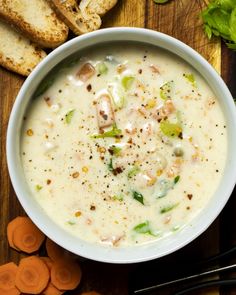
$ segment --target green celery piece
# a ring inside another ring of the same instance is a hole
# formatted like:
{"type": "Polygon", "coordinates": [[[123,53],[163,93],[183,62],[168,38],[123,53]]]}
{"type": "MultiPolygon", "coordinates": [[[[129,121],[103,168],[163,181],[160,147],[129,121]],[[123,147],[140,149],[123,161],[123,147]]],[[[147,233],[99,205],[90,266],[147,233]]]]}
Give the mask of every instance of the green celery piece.
{"type": "Polygon", "coordinates": [[[125,105],[125,94],[123,89],[119,83],[111,83],[113,84],[109,85],[108,90],[111,95],[113,101],[115,105],[118,109],[122,109],[125,105]]]}
{"type": "Polygon", "coordinates": [[[236,42],[236,5],[235,8],[232,10],[229,23],[230,25],[230,36],[232,40],[232,42],[233,40],[235,44],[236,42]]]}
{"type": "Polygon", "coordinates": [[[145,222],[139,224],[134,227],[133,230],[137,232],[137,233],[146,234],[151,234],[150,226],[149,221],[145,221],[145,222]]]}
{"type": "Polygon", "coordinates": [[[66,123],[69,124],[70,124],[75,111],[75,109],[68,111],[65,116],[66,123]]]}
{"type": "Polygon", "coordinates": [[[38,193],[42,188],[42,186],[38,185],[36,185],[35,188],[38,193]]]}
{"type": "Polygon", "coordinates": [[[121,78],[121,83],[123,87],[126,91],[130,89],[135,79],[133,75],[126,75],[121,78]]]}
{"type": "Polygon", "coordinates": [[[171,80],[172,81],[165,82],[160,88],[160,97],[164,100],[171,99],[171,98],[173,87],[174,82],[171,80]]]}
{"type": "Polygon", "coordinates": [[[144,198],[142,194],[136,191],[133,191],[132,194],[133,198],[137,201],[144,205],[144,198]]]}
{"type": "Polygon", "coordinates": [[[190,74],[184,73],[183,75],[187,81],[191,84],[192,84],[193,87],[196,87],[197,86],[195,78],[193,74],[191,72],[190,74]]]}
{"type": "Polygon", "coordinates": [[[135,166],[129,170],[128,173],[128,177],[129,179],[133,177],[134,176],[135,176],[140,172],[140,168],[137,166],[135,166]]]}
{"type": "Polygon", "coordinates": [[[182,132],[182,128],[180,124],[178,123],[172,123],[167,120],[160,122],[160,128],[163,134],[169,137],[178,137],[182,132]]]}
{"type": "Polygon", "coordinates": [[[68,221],[67,223],[70,225],[74,225],[77,224],[73,221],[68,221]]]}
{"type": "Polygon", "coordinates": [[[117,124],[113,124],[112,129],[101,134],[96,134],[91,136],[91,138],[103,138],[116,137],[121,135],[122,133],[121,129],[118,129],[116,125],[117,124]]]}
{"type": "Polygon", "coordinates": [[[180,204],[178,203],[172,205],[168,205],[164,207],[160,210],[160,213],[163,214],[168,212],[172,210],[178,206],[180,204]]]}
{"type": "Polygon", "coordinates": [[[100,75],[107,74],[108,70],[108,68],[104,62],[100,62],[97,66],[98,71],[100,75]]]}
{"type": "Polygon", "coordinates": [[[170,0],[152,0],[155,2],[153,3],[160,4],[164,4],[168,2],[170,0]]]}
{"type": "Polygon", "coordinates": [[[117,156],[119,156],[122,149],[123,148],[113,145],[111,146],[110,146],[108,150],[110,151],[112,155],[117,156]]]}

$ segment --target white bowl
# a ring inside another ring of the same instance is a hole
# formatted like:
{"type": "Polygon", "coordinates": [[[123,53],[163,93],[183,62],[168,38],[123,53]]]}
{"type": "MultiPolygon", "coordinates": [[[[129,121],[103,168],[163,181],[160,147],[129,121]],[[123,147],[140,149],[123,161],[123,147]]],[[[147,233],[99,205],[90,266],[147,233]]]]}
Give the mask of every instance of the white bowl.
{"type": "Polygon", "coordinates": [[[145,261],[161,257],[177,250],[183,247],[197,237],[208,228],[210,224],[214,221],[228,200],[234,187],[236,180],[236,155],[235,151],[236,143],[236,138],[235,134],[236,126],[236,115],[235,106],[231,95],[224,82],[208,62],[200,55],[192,49],[183,43],[171,37],[161,33],[149,30],[136,28],[111,28],[97,31],[75,38],[56,49],[51,53],[41,62],[27,79],[19,92],[12,110],[8,127],[7,138],[7,158],[10,177],[17,196],[21,204],[29,216],[33,221],[47,236],[66,249],[81,256],[98,261],[113,263],[131,263],[145,261]],[[219,186],[207,206],[193,222],[178,232],[155,242],[141,246],[136,246],[125,248],[109,248],[95,244],[90,244],[70,234],[54,223],[50,217],[46,215],[43,210],[36,201],[29,189],[25,178],[21,162],[20,149],[20,140],[23,117],[32,95],[41,81],[50,70],[61,61],[72,54],[89,46],[96,46],[101,43],[113,41],[135,41],[142,42],[163,48],[179,56],[193,66],[206,80],[219,100],[226,119],[228,135],[228,147],[226,164],[224,173],[219,186]]]}

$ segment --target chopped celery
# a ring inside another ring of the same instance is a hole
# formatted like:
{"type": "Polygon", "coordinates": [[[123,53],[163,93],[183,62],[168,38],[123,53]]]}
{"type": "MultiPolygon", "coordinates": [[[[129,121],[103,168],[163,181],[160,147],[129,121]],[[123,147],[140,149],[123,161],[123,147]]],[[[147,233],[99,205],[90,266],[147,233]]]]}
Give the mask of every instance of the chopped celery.
{"type": "Polygon", "coordinates": [[[174,179],[174,184],[177,184],[179,182],[180,178],[179,174],[178,177],[177,175],[174,179]]]}
{"type": "Polygon", "coordinates": [[[124,75],[121,79],[121,83],[123,87],[126,91],[130,89],[135,79],[133,75],[129,74],[130,75],[124,75]]]}
{"type": "Polygon", "coordinates": [[[175,203],[177,204],[168,205],[164,207],[160,210],[160,213],[163,214],[168,212],[172,210],[178,206],[179,204],[180,203],[175,203]]]}
{"type": "Polygon", "coordinates": [[[171,81],[169,81],[163,84],[160,88],[160,97],[164,100],[171,99],[173,87],[174,82],[173,81],[172,79],[171,81]]]}
{"type": "Polygon", "coordinates": [[[131,178],[135,176],[139,173],[140,169],[138,166],[135,166],[129,170],[128,173],[128,178],[131,178]]]}
{"type": "Polygon", "coordinates": [[[100,75],[107,74],[108,70],[108,68],[104,62],[100,62],[97,66],[97,69],[100,75]]]}
{"type": "Polygon", "coordinates": [[[190,84],[192,84],[192,86],[196,88],[197,86],[195,78],[193,74],[191,73],[192,74],[188,74],[184,73],[183,75],[190,84]]]}
{"type": "Polygon", "coordinates": [[[115,137],[120,136],[122,133],[121,129],[118,129],[116,125],[117,124],[113,124],[112,129],[105,132],[101,134],[96,134],[91,136],[91,138],[100,138],[115,137]]]}
{"type": "Polygon", "coordinates": [[[119,109],[123,108],[125,104],[125,95],[124,91],[119,83],[112,83],[108,86],[108,90],[111,95],[114,105],[119,109]]]}
{"type": "Polygon", "coordinates": [[[111,155],[118,156],[119,156],[122,149],[123,148],[113,145],[109,147],[108,151],[109,151],[111,155]]]}
{"type": "Polygon", "coordinates": [[[114,171],[113,162],[112,158],[111,157],[110,161],[107,166],[108,166],[108,170],[112,172],[114,171]]]}
{"type": "Polygon", "coordinates": [[[73,221],[68,221],[66,222],[70,225],[75,225],[77,223],[73,221]]]}
{"type": "Polygon", "coordinates": [[[138,201],[139,202],[144,205],[144,198],[142,194],[136,191],[133,191],[132,194],[134,199],[138,201]]]}
{"type": "Polygon", "coordinates": [[[70,124],[71,122],[71,120],[74,114],[75,110],[73,109],[74,110],[70,110],[70,111],[66,113],[65,118],[67,124],[70,124]]]}
{"type": "Polygon", "coordinates": [[[134,227],[133,230],[138,233],[143,234],[149,234],[153,236],[157,236],[161,234],[160,233],[159,231],[154,231],[151,229],[149,221],[145,221],[145,222],[139,224],[134,227]]]}
{"type": "Polygon", "coordinates": [[[38,185],[35,186],[36,191],[40,191],[42,188],[42,186],[38,185]]]}
{"type": "Polygon", "coordinates": [[[177,137],[181,135],[182,131],[181,125],[178,123],[172,123],[167,120],[160,122],[160,128],[163,134],[169,137],[177,137]]]}

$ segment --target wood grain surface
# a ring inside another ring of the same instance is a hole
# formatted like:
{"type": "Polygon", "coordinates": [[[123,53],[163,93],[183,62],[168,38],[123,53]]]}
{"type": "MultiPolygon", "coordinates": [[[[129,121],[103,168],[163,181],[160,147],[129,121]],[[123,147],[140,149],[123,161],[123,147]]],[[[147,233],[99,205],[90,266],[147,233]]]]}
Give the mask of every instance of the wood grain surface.
{"type": "MultiPolygon", "coordinates": [[[[221,46],[220,41],[215,39],[210,41],[206,38],[203,32],[201,19],[199,15],[201,11],[206,5],[206,1],[202,0],[172,0],[164,5],[157,5],[151,0],[119,0],[118,4],[109,14],[104,17],[103,23],[103,27],[124,26],[139,27],[143,27],[163,32],[175,37],[184,42],[196,50],[201,54],[216,68],[218,72],[222,72],[223,77],[231,89],[235,93],[235,68],[236,63],[235,54],[231,52],[225,47],[221,50],[221,46]],[[234,64],[234,69],[230,68],[234,64]]],[[[0,264],[10,261],[18,261],[21,255],[8,247],[6,236],[6,227],[8,222],[16,216],[25,214],[15,195],[14,191],[11,185],[7,169],[5,143],[6,145],[6,134],[9,115],[16,96],[24,80],[23,78],[0,67],[0,115],[1,117],[0,134],[1,143],[0,148],[0,167],[1,171],[0,176],[0,264]]],[[[151,272],[155,272],[157,277],[162,271],[159,267],[159,262],[147,263],[141,265],[114,265],[95,262],[86,260],[81,262],[83,273],[83,279],[79,291],[67,294],[80,294],[80,292],[94,289],[104,295],[128,295],[128,278],[137,276],[137,281],[140,277],[145,277],[151,272]]],[[[194,259],[202,259],[216,253],[221,249],[226,249],[236,243],[234,211],[236,208],[236,202],[231,198],[230,202],[220,216],[205,233],[189,245],[177,253],[171,255],[161,260],[162,265],[168,269],[178,269],[178,265],[185,261],[194,259]]],[[[233,290],[223,290],[211,289],[198,294],[236,294],[233,290]]],[[[165,291],[152,294],[170,294],[170,288],[165,291]]]]}

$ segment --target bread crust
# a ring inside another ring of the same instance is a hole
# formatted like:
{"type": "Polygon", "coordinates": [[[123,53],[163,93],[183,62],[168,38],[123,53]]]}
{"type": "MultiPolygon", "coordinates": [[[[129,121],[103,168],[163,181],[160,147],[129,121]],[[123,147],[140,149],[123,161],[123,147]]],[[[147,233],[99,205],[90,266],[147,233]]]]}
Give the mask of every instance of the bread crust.
{"type": "Polygon", "coordinates": [[[15,27],[15,29],[21,32],[28,38],[42,47],[54,48],[66,41],[68,34],[68,27],[57,17],[55,13],[51,8],[47,1],[43,0],[25,1],[27,0],[0,0],[0,16],[2,19],[15,27]],[[37,14],[37,17],[34,17],[29,14],[32,9],[32,15],[37,14]],[[29,6],[25,12],[26,4],[29,6]]]}
{"type": "Polygon", "coordinates": [[[111,9],[117,2],[117,0],[82,0],[79,5],[76,0],[47,0],[60,18],[64,21],[71,30],[77,35],[79,35],[96,30],[100,28],[102,22],[101,17],[111,9]]]}
{"type": "Polygon", "coordinates": [[[40,49],[28,39],[23,36],[19,33],[14,30],[7,24],[0,22],[0,39],[5,41],[0,43],[0,65],[8,69],[24,76],[28,76],[35,67],[47,54],[41,49],[40,49]]]}

